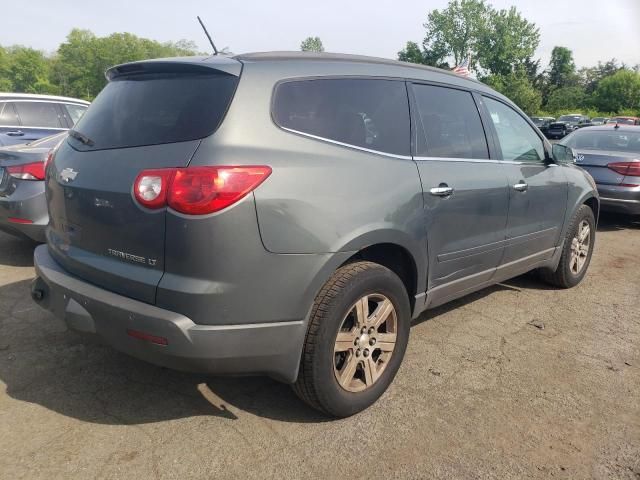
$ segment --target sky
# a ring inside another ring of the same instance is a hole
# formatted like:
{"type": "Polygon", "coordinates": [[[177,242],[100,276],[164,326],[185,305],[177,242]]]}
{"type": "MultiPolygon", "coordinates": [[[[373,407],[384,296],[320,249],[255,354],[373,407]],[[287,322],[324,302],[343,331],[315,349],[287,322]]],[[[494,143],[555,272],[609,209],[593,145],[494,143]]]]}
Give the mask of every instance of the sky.
{"type": "MultiPolygon", "coordinates": [[[[218,48],[227,47],[235,53],[275,50],[298,50],[302,40],[308,36],[320,36],[327,51],[394,58],[409,39],[421,44],[424,34],[424,24],[430,9],[446,7],[448,0],[318,0],[314,2],[295,0],[227,0],[171,0],[31,0],[23,2],[9,0],[2,8],[4,21],[0,33],[0,45],[22,44],[52,53],[74,27],[89,29],[99,36],[124,31],[161,41],[194,40],[202,51],[211,50],[195,18],[197,14],[203,18],[218,48]]],[[[488,0],[494,7],[500,9],[515,5],[525,18],[536,23],[541,31],[541,42],[536,55],[546,67],[552,49],[556,44],[572,49],[577,67],[594,65],[600,60],[605,61],[614,57],[630,65],[640,64],[640,0],[488,0]]]]}

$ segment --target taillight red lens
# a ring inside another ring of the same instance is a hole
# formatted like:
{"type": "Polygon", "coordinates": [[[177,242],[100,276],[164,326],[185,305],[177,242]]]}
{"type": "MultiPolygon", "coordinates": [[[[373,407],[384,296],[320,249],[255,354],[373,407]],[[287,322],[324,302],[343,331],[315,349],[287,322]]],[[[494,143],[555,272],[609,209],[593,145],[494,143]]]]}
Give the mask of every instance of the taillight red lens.
{"type": "Polygon", "coordinates": [[[640,176],[640,160],[636,161],[628,162],[618,162],[610,163],[606,166],[610,169],[622,175],[629,176],[640,176]]]}
{"type": "Polygon", "coordinates": [[[14,166],[9,166],[5,168],[12,177],[24,180],[44,180],[44,162],[35,162],[32,163],[14,166]]]}
{"type": "Polygon", "coordinates": [[[177,169],[168,196],[168,206],[179,212],[196,215],[212,213],[223,209],[237,202],[263,182],[271,174],[271,168],[266,166],[239,166],[237,167],[197,167],[181,169],[177,169]]]}
{"type": "Polygon", "coordinates": [[[164,206],[168,206],[179,212],[192,215],[199,215],[212,213],[223,209],[237,202],[261,184],[271,173],[271,168],[267,166],[222,166],[218,167],[196,167],[150,170],[146,170],[140,173],[136,179],[134,186],[134,194],[137,201],[142,205],[148,208],[160,208],[164,206]]]}

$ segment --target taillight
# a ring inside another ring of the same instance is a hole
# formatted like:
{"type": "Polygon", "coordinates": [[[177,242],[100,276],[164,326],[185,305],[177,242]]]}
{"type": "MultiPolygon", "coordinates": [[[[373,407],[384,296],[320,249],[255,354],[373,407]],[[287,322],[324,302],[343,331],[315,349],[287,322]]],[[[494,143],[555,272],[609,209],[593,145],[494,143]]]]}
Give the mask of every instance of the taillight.
{"type": "Polygon", "coordinates": [[[622,175],[629,176],[640,176],[640,160],[629,162],[618,162],[610,163],[606,166],[610,169],[622,175]]]}
{"type": "Polygon", "coordinates": [[[146,208],[155,209],[160,208],[166,205],[167,192],[176,169],[157,169],[155,170],[145,170],[140,173],[136,179],[134,185],[134,195],[137,201],[146,208]]]}
{"type": "Polygon", "coordinates": [[[14,166],[10,166],[6,167],[7,172],[13,177],[24,180],[44,180],[44,162],[35,162],[32,163],[14,166]]]}
{"type": "Polygon", "coordinates": [[[260,185],[271,173],[271,168],[267,166],[221,166],[219,167],[196,167],[147,170],[140,173],[136,179],[134,186],[134,194],[137,201],[145,207],[154,209],[168,206],[177,211],[185,214],[198,215],[212,213],[223,209],[237,202],[260,185]]]}

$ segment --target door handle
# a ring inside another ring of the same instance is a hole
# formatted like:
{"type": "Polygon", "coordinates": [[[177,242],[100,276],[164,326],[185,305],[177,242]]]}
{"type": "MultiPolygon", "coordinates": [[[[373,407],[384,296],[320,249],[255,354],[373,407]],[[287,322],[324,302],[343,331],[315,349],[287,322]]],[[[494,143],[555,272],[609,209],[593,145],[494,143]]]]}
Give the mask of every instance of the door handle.
{"type": "Polygon", "coordinates": [[[514,185],[513,186],[513,187],[516,191],[523,192],[527,190],[528,188],[528,184],[523,181],[520,181],[520,182],[514,185]]]}
{"type": "Polygon", "coordinates": [[[454,191],[454,189],[450,187],[446,186],[446,184],[441,184],[440,186],[431,188],[430,190],[430,194],[435,196],[446,197],[452,195],[454,191]]]}
{"type": "Polygon", "coordinates": [[[12,136],[23,136],[24,134],[24,132],[20,131],[10,131],[5,133],[7,134],[5,135],[12,136]]]}

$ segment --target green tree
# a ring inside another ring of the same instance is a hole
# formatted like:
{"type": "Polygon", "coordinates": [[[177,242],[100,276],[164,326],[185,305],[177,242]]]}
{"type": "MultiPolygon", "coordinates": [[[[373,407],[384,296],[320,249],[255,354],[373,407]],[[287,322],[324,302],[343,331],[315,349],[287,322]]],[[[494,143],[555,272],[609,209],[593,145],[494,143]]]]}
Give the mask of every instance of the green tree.
{"type": "Polygon", "coordinates": [[[425,63],[422,51],[418,45],[418,44],[412,41],[408,41],[404,49],[398,52],[398,60],[412,63],[421,64],[425,63]]]}
{"type": "Polygon", "coordinates": [[[594,95],[594,105],[603,112],[619,112],[625,110],[633,110],[640,113],[640,73],[630,70],[625,69],[603,79],[599,83],[594,95]]]}
{"type": "Polygon", "coordinates": [[[7,57],[5,68],[4,66],[5,73],[10,82],[2,82],[8,84],[13,91],[29,93],[57,93],[57,88],[49,82],[49,61],[42,52],[31,48],[20,46],[13,46],[6,50],[7,57]]]}
{"type": "Polygon", "coordinates": [[[552,51],[549,65],[548,78],[548,84],[551,90],[554,89],[575,85],[577,82],[576,67],[573,58],[572,51],[566,47],[556,46],[552,51]]]}
{"type": "Polygon", "coordinates": [[[13,84],[9,76],[9,57],[8,52],[4,48],[0,46],[0,91],[9,91],[13,90],[13,84]]]}
{"type": "Polygon", "coordinates": [[[316,36],[311,38],[311,36],[303,40],[300,47],[301,51],[312,52],[324,52],[324,47],[322,42],[320,38],[316,36]]]}
{"type": "Polygon", "coordinates": [[[485,83],[509,98],[525,112],[530,115],[537,113],[540,109],[542,102],[542,97],[540,91],[533,86],[524,67],[520,67],[504,75],[500,74],[491,75],[482,79],[485,83]]]}
{"type": "Polygon", "coordinates": [[[456,66],[471,53],[472,61],[475,60],[478,47],[479,39],[484,35],[493,9],[483,0],[451,0],[446,8],[442,10],[435,9],[431,11],[425,24],[426,34],[423,44],[424,51],[430,53],[431,61],[438,63],[443,63],[446,57],[452,57],[456,66]]]}
{"type": "Polygon", "coordinates": [[[620,70],[624,69],[624,66],[618,64],[617,60],[614,58],[606,62],[598,62],[597,66],[593,67],[587,67],[583,68],[578,72],[581,82],[585,89],[586,94],[591,94],[596,90],[599,83],[602,79],[614,74],[620,70]]]}
{"type": "Polygon", "coordinates": [[[540,42],[540,33],[535,24],[527,21],[514,6],[507,10],[491,11],[485,28],[480,31],[480,36],[477,43],[477,51],[478,61],[483,69],[494,75],[507,75],[521,66],[530,65],[532,57],[540,42]]]}
{"type": "Polygon", "coordinates": [[[580,86],[567,86],[552,90],[547,100],[545,107],[549,112],[557,112],[571,110],[579,110],[587,106],[585,104],[586,97],[584,88],[580,86]]]}

